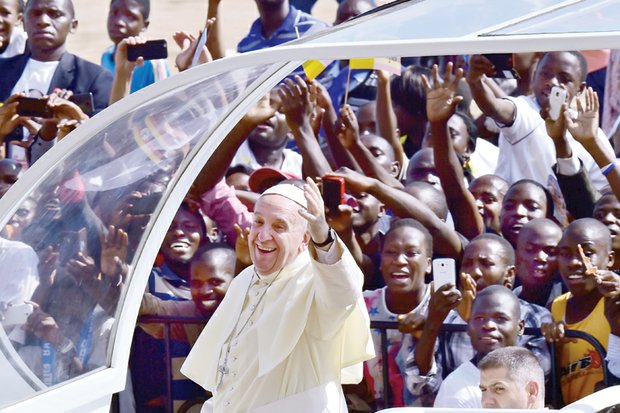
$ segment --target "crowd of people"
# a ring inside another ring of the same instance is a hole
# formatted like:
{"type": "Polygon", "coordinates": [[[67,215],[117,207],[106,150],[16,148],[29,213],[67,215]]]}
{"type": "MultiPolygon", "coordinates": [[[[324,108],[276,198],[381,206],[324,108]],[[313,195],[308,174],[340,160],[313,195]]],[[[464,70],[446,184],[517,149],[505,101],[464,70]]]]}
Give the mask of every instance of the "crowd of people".
{"type": "MultiPolygon", "coordinates": [[[[312,380],[333,380],[334,371],[322,367],[321,358],[338,359],[333,343],[354,348],[355,362],[364,361],[362,381],[341,379],[349,411],[364,412],[395,406],[540,408],[551,403],[551,373],[557,369],[562,406],[601,389],[605,370],[620,377],[620,260],[613,259],[620,250],[620,133],[619,50],[520,53],[510,56],[516,79],[502,79],[490,55],[402,57],[400,75],[373,69],[351,69],[347,60],[331,62],[315,79],[299,67],[243,116],[215,151],[180,206],[163,240],[140,306],[140,315],[194,317],[197,324],[172,325],[168,352],[161,323],[138,322],[134,336],[127,390],[119,396],[121,412],[166,412],[166,353],[172,357],[174,411],[215,395],[215,411],[244,411],[274,402],[270,388],[280,379],[280,397],[306,392],[312,380]],[[239,340],[250,345],[268,340],[288,354],[232,357],[239,340]],[[351,276],[344,281],[312,281],[290,269],[308,249],[312,258],[304,262],[322,280],[331,271],[351,276]],[[329,178],[344,184],[341,202],[324,209],[318,187],[329,178]],[[378,330],[371,330],[369,350],[357,324],[362,320],[396,322],[383,344],[378,330]],[[434,281],[434,259],[453,261],[453,279],[441,285],[434,281]],[[215,369],[212,375],[189,366],[182,370],[200,386],[179,373],[179,366],[195,343],[202,353],[187,359],[215,369]],[[591,343],[567,337],[566,330],[582,331],[596,338],[607,352],[604,360],[591,343]],[[253,326],[255,311],[263,324],[284,330],[264,331],[253,326]],[[561,88],[567,98],[553,109],[552,93],[561,88]],[[281,334],[301,336],[293,349],[281,334]],[[524,334],[524,328],[540,329],[541,334],[524,334]],[[388,366],[388,388],[384,388],[384,366],[388,366]],[[447,324],[464,328],[444,331],[447,324]]],[[[146,154],[156,167],[131,183],[131,195],[120,197],[118,184],[91,196],[86,187],[104,187],[103,178],[70,168],[22,203],[0,235],[0,261],[19,277],[0,276],[0,318],[18,354],[48,387],[104,365],[118,305],[151,213],[173,180],[193,125],[159,114],[132,114],[128,127],[137,142],[148,142],[146,136],[169,133],[179,151],[172,156],[160,148],[146,154]],[[19,308],[28,318],[10,322],[19,308]]],[[[128,50],[147,41],[150,0],[111,0],[106,22],[112,46],[103,52],[99,66],[66,51],[66,37],[79,29],[72,0],[0,0],[0,133],[4,151],[0,164],[0,197],[26,170],[73,130],[129,94],[193,66],[224,57],[220,0],[209,0],[206,33],[175,32],[173,38],[181,50],[172,71],[165,59],[129,61],[128,50]],[[25,114],[21,105],[24,97],[39,98],[47,114],[25,114]]],[[[275,46],[331,26],[294,6],[310,11],[313,1],[256,0],[259,16],[237,47],[239,53],[275,46]]],[[[101,138],[101,150],[84,152],[92,168],[129,155],[101,138]]],[[[373,0],[342,0],[334,26],[376,7],[373,0]]],[[[222,103],[198,101],[193,123],[222,103]]],[[[354,363],[340,355],[339,368],[354,363]]],[[[225,101],[227,91],[214,99],[225,101]]]]}

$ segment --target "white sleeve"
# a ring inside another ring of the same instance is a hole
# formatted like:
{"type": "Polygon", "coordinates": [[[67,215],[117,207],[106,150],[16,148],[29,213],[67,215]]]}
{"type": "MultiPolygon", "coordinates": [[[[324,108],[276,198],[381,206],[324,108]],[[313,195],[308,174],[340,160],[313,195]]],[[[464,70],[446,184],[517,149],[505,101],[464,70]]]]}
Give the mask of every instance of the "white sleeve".
{"type": "Polygon", "coordinates": [[[576,175],[579,171],[580,167],[580,162],[574,152],[570,158],[557,158],[557,170],[559,174],[566,176],[572,176],[576,175]]]}
{"type": "Polygon", "coordinates": [[[615,376],[620,378],[620,337],[610,333],[608,344],[608,348],[606,358],[607,363],[608,361],[608,368],[611,373],[615,376]]]}
{"type": "Polygon", "coordinates": [[[533,133],[544,121],[539,114],[534,110],[527,101],[525,97],[519,97],[515,98],[511,97],[504,98],[512,103],[513,103],[515,112],[514,115],[514,120],[510,126],[499,125],[501,128],[502,135],[509,144],[514,145],[529,137],[533,137],[533,133]]]}

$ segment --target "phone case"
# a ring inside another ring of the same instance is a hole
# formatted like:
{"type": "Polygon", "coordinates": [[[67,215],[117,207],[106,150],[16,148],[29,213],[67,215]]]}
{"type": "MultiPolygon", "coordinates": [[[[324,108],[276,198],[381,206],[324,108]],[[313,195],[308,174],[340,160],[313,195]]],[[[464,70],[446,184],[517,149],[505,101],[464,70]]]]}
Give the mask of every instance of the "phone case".
{"type": "Polygon", "coordinates": [[[560,114],[562,105],[566,100],[567,92],[565,89],[555,86],[551,89],[551,93],[549,97],[549,117],[555,121],[559,119],[560,114]]]}
{"type": "Polygon", "coordinates": [[[456,285],[456,274],[455,263],[454,259],[448,258],[441,258],[437,259],[433,259],[432,266],[434,285],[435,291],[442,286],[446,284],[451,283],[456,285]]]}
{"type": "Polygon", "coordinates": [[[344,191],[345,183],[344,178],[335,176],[323,176],[322,179],[322,195],[324,199],[325,205],[330,211],[337,211],[339,205],[344,203],[344,191]]]}

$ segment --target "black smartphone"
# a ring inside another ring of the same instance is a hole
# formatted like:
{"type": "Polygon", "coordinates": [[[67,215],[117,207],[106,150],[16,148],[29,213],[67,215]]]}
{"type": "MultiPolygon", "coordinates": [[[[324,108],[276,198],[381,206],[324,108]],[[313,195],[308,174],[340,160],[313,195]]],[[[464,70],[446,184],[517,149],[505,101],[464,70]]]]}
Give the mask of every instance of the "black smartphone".
{"type": "Polygon", "coordinates": [[[494,77],[496,78],[515,79],[519,79],[520,77],[513,67],[513,56],[510,52],[506,54],[483,54],[495,67],[496,73],[494,77]]]}
{"type": "Polygon", "coordinates": [[[132,198],[130,202],[131,202],[132,206],[131,210],[131,214],[136,215],[145,215],[153,213],[157,205],[163,194],[164,193],[159,192],[158,192],[143,196],[140,198],[132,198]]]}
{"type": "Polygon", "coordinates": [[[47,99],[38,98],[22,97],[18,97],[17,100],[18,104],[17,109],[17,114],[21,116],[37,117],[44,118],[49,118],[53,117],[52,110],[47,104],[47,99]]]}
{"type": "Polygon", "coordinates": [[[94,103],[93,94],[89,92],[89,93],[82,94],[72,95],[69,100],[77,105],[85,114],[89,116],[89,117],[93,115],[94,111],[94,103]]]}
{"type": "Polygon", "coordinates": [[[325,205],[330,212],[334,213],[338,211],[338,205],[344,204],[345,183],[344,178],[336,176],[322,176],[322,185],[321,189],[325,205]]]}
{"type": "Polygon", "coordinates": [[[127,46],[127,56],[129,61],[136,61],[138,57],[142,57],[146,60],[163,59],[168,58],[167,45],[166,40],[154,40],[145,42],[144,44],[130,45],[127,46]]]}

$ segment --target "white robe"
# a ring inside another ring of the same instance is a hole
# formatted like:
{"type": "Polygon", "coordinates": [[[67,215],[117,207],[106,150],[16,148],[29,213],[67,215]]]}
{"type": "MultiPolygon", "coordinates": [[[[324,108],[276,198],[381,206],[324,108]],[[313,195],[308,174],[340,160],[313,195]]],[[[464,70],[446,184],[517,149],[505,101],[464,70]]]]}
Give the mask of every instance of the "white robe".
{"type": "Polygon", "coordinates": [[[333,265],[319,263],[310,257],[311,251],[304,251],[291,263],[287,265],[259,302],[260,297],[276,274],[258,280],[251,266],[236,277],[222,302],[202,333],[181,369],[182,373],[214,394],[212,402],[214,412],[290,412],[293,404],[296,413],[311,412],[346,412],[340,383],[358,383],[362,377],[362,362],[375,356],[369,328],[369,318],[362,296],[363,275],[343,243],[338,239],[335,246],[339,251],[340,259],[333,265]],[[222,363],[236,323],[239,330],[245,324],[241,334],[236,333],[227,366],[230,372],[224,376],[221,388],[217,389],[219,379],[218,368],[222,363]]]}

